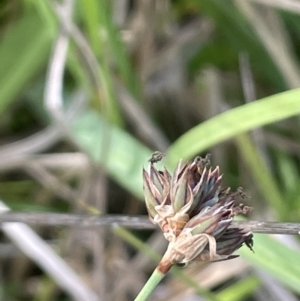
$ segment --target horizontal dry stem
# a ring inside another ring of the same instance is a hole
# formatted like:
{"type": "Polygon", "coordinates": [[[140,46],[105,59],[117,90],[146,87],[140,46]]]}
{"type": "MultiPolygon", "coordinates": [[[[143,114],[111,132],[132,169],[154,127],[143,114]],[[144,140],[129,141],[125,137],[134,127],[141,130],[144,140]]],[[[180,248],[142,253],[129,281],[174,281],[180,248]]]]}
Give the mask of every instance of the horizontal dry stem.
{"type": "MultiPolygon", "coordinates": [[[[84,227],[107,226],[118,226],[135,229],[155,229],[156,227],[149,221],[147,216],[142,215],[138,216],[112,215],[87,215],[71,214],[49,213],[33,213],[9,212],[7,213],[0,214],[0,223],[7,222],[20,222],[32,225],[47,226],[80,226],[84,227]]],[[[255,233],[283,234],[292,235],[300,235],[300,223],[271,222],[255,221],[234,221],[231,225],[245,227],[255,233]]]]}

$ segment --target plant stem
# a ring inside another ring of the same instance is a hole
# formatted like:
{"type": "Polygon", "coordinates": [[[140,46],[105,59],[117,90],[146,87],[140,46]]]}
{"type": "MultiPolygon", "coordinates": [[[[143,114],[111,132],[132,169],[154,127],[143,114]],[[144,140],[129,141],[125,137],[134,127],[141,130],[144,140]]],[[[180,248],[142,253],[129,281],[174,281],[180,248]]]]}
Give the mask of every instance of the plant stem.
{"type": "Polygon", "coordinates": [[[162,273],[158,268],[156,268],[149,279],[148,280],[134,301],[144,301],[148,298],[151,293],[162,279],[163,279],[166,274],[162,273]]]}
{"type": "MultiPolygon", "coordinates": [[[[94,227],[108,226],[121,227],[132,229],[137,229],[141,230],[148,229],[154,229],[157,227],[150,222],[148,216],[106,215],[95,215],[96,210],[92,211],[89,207],[89,211],[94,214],[64,214],[60,213],[22,212],[5,212],[0,215],[0,223],[12,223],[19,222],[37,226],[67,226],[94,227]]],[[[296,235],[300,235],[300,223],[272,222],[244,220],[242,221],[236,220],[232,222],[232,226],[236,227],[243,226],[255,233],[273,234],[296,235]]]]}

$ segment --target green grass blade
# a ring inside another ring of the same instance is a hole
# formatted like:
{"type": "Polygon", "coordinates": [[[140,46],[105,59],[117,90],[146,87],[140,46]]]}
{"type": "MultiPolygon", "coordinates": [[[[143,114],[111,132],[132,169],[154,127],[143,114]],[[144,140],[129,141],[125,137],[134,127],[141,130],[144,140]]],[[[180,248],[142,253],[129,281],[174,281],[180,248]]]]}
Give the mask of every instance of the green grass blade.
{"type": "Polygon", "coordinates": [[[107,124],[101,116],[94,111],[88,109],[72,126],[74,137],[79,145],[86,153],[90,155],[93,160],[103,165],[113,178],[123,186],[137,196],[142,197],[142,169],[151,156],[151,150],[147,148],[124,131],[114,126],[107,124]]]}
{"type": "Polygon", "coordinates": [[[134,74],[123,44],[119,38],[119,34],[113,23],[113,19],[109,8],[110,4],[108,1],[86,0],[88,1],[81,1],[82,13],[82,18],[94,53],[98,60],[100,66],[99,71],[100,78],[105,99],[103,109],[105,109],[107,118],[120,126],[122,125],[122,117],[118,105],[113,85],[113,78],[110,69],[111,67],[109,62],[112,57],[120,74],[128,89],[137,96],[137,85],[138,82],[134,74]]]}
{"type": "Polygon", "coordinates": [[[49,30],[46,25],[33,10],[27,11],[25,15],[12,26],[7,32],[1,43],[0,48],[0,115],[30,81],[34,76],[46,63],[51,47],[53,31],[49,30]]]}
{"type": "Polygon", "coordinates": [[[118,71],[125,85],[130,92],[135,97],[139,98],[141,95],[140,82],[138,78],[135,74],[132,67],[129,56],[126,51],[125,46],[121,40],[120,34],[115,25],[113,19],[111,8],[111,1],[105,0],[98,0],[99,6],[99,15],[101,27],[106,34],[107,40],[109,45],[109,49],[111,52],[118,71]]]}
{"type": "Polygon", "coordinates": [[[236,138],[236,142],[240,153],[243,159],[246,163],[249,171],[251,172],[253,179],[260,190],[262,194],[272,208],[274,208],[280,217],[283,218],[287,212],[288,208],[281,193],[275,180],[267,169],[265,164],[259,155],[253,144],[250,139],[247,135],[241,135],[236,138]]]}
{"type": "Polygon", "coordinates": [[[83,18],[83,22],[84,20],[86,30],[89,38],[90,43],[95,55],[99,58],[100,54],[102,54],[102,45],[101,40],[99,34],[100,27],[99,20],[99,15],[100,11],[99,2],[94,0],[82,0],[84,1],[80,1],[80,8],[82,8],[83,18]]]}
{"type": "Polygon", "coordinates": [[[300,113],[300,89],[296,89],[270,96],[254,102],[232,109],[206,121],[188,131],[172,144],[169,149],[167,158],[173,167],[179,158],[187,159],[217,144],[234,137],[239,134],[243,133],[255,128],[271,123],[282,120],[289,117],[294,116],[300,113]]]}
{"type": "Polygon", "coordinates": [[[279,281],[284,284],[295,292],[300,293],[300,268],[299,264],[300,260],[300,255],[297,251],[290,249],[286,246],[267,235],[255,234],[255,248],[255,253],[250,252],[245,248],[241,248],[238,253],[239,253],[246,259],[256,266],[263,269],[279,281]]]}
{"type": "MultiPolygon", "coordinates": [[[[251,65],[256,73],[262,75],[269,82],[273,84],[275,91],[279,92],[284,90],[286,86],[278,69],[273,62],[249,21],[238,10],[233,1],[205,0],[190,0],[199,10],[202,14],[206,15],[213,20],[217,30],[216,40],[212,43],[210,47],[222,47],[222,49],[217,49],[218,55],[211,61],[202,62],[202,66],[206,63],[215,65],[215,60],[222,62],[221,67],[227,66],[226,67],[231,69],[238,65],[237,58],[240,52],[248,52],[251,59],[251,65]],[[227,54],[232,52],[230,58],[226,55],[227,59],[223,60],[223,53],[227,54]]],[[[204,59],[201,54],[202,48],[198,56],[198,63],[204,59]]],[[[211,55],[208,50],[206,60],[211,55]]]]}
{"type": "Polygon", "coordinates": [[[260,282],[258,278],[253,276],[252,276],[241,280],[236,283],[231,285],[227,288],[226,288],[219,293],[217,295],[220,301],[236,301],[243,300],[250,295],[260,286],[260,282]]]}

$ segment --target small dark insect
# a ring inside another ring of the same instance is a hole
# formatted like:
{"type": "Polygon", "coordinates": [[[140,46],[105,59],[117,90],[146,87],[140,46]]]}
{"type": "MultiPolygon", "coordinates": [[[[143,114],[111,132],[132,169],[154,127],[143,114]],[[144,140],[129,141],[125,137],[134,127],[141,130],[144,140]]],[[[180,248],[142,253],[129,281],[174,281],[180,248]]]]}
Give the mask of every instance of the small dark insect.
{"type": "Polygon", "coordinates": [[[253,247],[254,243],[253,240],[253,235],[249,236],[249,237],[245,242],[246,246],[254,253],[253,247]]]}
{"type": "Polygon", "coordinates": [[[157,151],[155,151],[152,156],[148,161],[149,162],[152,164],[156,163],[162,160],[162,159],[165,155],[164,153],[157,151]]]}

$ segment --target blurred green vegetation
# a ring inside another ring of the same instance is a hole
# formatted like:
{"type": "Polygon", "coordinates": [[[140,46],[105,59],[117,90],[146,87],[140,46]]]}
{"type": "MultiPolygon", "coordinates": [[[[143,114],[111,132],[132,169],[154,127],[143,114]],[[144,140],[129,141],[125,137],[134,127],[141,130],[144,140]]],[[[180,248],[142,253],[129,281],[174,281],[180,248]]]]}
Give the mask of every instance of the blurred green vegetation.
{"type": "MultiPolygon", "coordinates": [[[[158,149],[167,153],[164,164],[172,169],[180,158],[189,159],[199,154],[212,153],[212,162],[221,166],[226,184],[235,188],[242,186],[251,196],[249,203],[254,207],[252,219],[298,222],[300,218],[300,118],[300,79],[299,58],[300,10],[294,12],[285,0],[277,1],[280,5],[263,4],[258,1],[189,0],[183,1],[140,1],[77,0],[74,4],[71,27],[61,23],[66,17],[60,18],[55,8],[60,1],[4,0],[0,5],[0,156],[3,166],[0,170],[0,196],[12,209],[26,211],[84,212],[80,204],[97,207],[103,213],[144,214],[141,171],[154,151],[158,149]],[[41,131],[57,126],[57,121],[46,103],[49,70],[54,63],[53,51],[57,38],[69,34],[69,43],[62,82],[63,113],[72,109],[78,94],[84,93],[85,105],[74,114],[71,121],[66,118],[60,136],[52,142],[40,142],[42,146],[35,148],[28,138],[41,131]],[[57,165],[33,170],[26,163],[28,156],[35,161],[52,154],[68,154],[77,152],[84,152],[90,159],[89,172],[78,169],[73,171],[57,165]],[[100,183],[106,197],[101,205],[94,200],[97,194],[81,192],[94,189],[96,172],[101,175],[105,174],[106,180],[100,183]],[[58,181],[55,185],[39,173],[45,169],[58,181]],[[247,96],[250,88],[252,97],[247,96]]],[[[255,254],[249,254],[248,250],[240,250],[250,264],[267,272],[293,293],[300,295],[299,251],[291,250],[285,242],[266,236],[258,236],[254,241],[255,254]]],[[[4,292],[5,300],[33,300],[35,294],[25,290],[32,276],[40,285],[35,300],[67,300],[57,292],[52,295],[47,292],[48,278],[28,264],[22,275],[24,282],[23,293],[10,289],[4,292]]],[[[220,300],[256,300],[253,293],[261,283],[249,272],[242,279],[233,282],[217,295],[220,300]]],[[[13,264],[9,261],[12,271],[2,270],[4,285],[10,288],[14,282],[13,264]]],[[[53,238],[57,233],[52,229],[46,231],[46,237],[53,238]]],[[[299,241],[296,237],[293,242],[299,250],[299,241]]]]}

